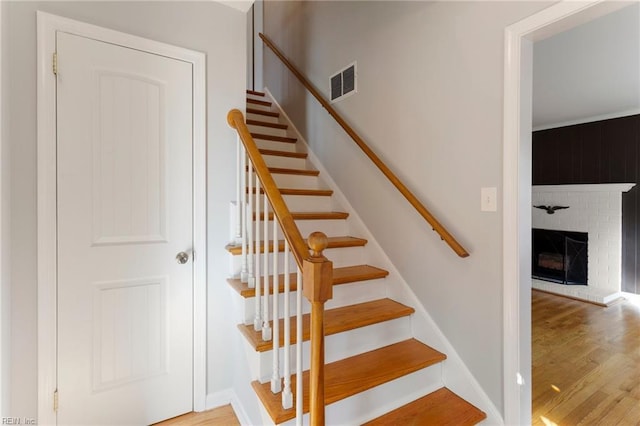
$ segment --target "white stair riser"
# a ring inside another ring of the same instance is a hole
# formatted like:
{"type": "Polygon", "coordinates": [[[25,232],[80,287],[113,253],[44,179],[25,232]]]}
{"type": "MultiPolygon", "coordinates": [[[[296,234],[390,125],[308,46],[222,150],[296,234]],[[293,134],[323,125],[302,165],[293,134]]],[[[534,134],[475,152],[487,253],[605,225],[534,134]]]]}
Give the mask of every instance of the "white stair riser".
{"type": "MultiPolygon", "coordinates": [[[[255,316],[255,298],[251,297],[252,298],[245,298],[244,303],[244,313],[243,324],[253,324],[255,316]]],[[[290,308],[292,315],[295,314],[296,308],[296,292],[291,292],[290,297],[290,308]]],[[[278,295],[279,311],[278,318],[283,318],[284,296],[282,293],[278,295]]],[[[310,305],[303,295],[303,313],[310,313],[310,305]]],[[[270,317],[272,314],[273,298],[271,295],[270,300],[270,317]]],[[[265,303],[263,298],[261,303],[265,303]]]]}
{"type": "MultiPolygon", "coordinates": [[[[242,267],[241,256],[237,255],[230,255],[230,271],[229,276],[234,277],[239,277],[242,267]]],[[[279,273],[283,273],[284,269],[284,258],[283,253],[279,253],[278,260],[278,269],[279,273]]],[[[290,256],[289,267],[289,272],[292,273],[296,272],[297,267],[294,260],[293,261],[293,256],[290,256]]],[[[268,260],[269,270],[272,271],[273,257],[271,253],[268,256],[268,260]]],[[[264,269],[263,264],[264,260],[261,260],[260,265],[260,273],[262,277],[264,274],[264,269]]],[[[255,258],[254,263],[255,265],[255,258]]]]}
{"type": "Polygon", "coordinates": [[[339,307],[381,299],[386,297],[386,279],[381,279],[365,281],[333,286],[333,297],[325,303],[325,309],[331,309],[339,307]]]}
{"type": "MultiPolygon", "coordinates": [[[[296,224],[303,238],[307,238],[312,232],[320,231],[325,233],[327,235],[346,235],[348,228],[345,220],[341,219],[335,220],[297,220],[296,224]]],[[[273,239],[273,222],[269,220],[268,231],[269,239],[273,239]]],[[[262,241],[264,231],[263,227],[264,221],[260,223],[261,230],[261,239],[262,241]]],[[[278,228],[278,238],[283,239],[282,231],[278,228]]]]}
{"type": "Polygon", "coordinates": [[[356,420],[356,424],[361,424],[355,419],[370,420],[376,418],[378,414],[372,417],[372,413],[376,408],[383,413],[398,408],[416,399],[443,387],[442,374],[442,362],[404,376],[328,406],[326,412],[326,424],[344,424],[356,420]],[[384,407],[384,411],[379,410],[384,407]]]}
{"type": "MultiPolygon", "coordinates": [[[[347,235],[348,232],[347,221],[343,219],[328,219],[326,220],[296,220],[296,224],[303,238],[307,238],[312,232],[320,231],[325,233],[327,235],[347,235]]],[[[272,236],[271,230],[273,226],[273,222],[269,220],[269,235],[272,236]]],[[[260,229],[262,230],[260,237],[262,237],[264,222],[260,222],[260,229]]],[[[282,240],[282,231],[278,230],[278,237],[282,240]]]]}
{"type": "Polygon", "coordinates": [[[270,111],[277,112],[272,109],[272,106],[269,106],[252,103],[247,102],[246,107],[249,108],[257,110],[266,111],[270,111]]]}
{"type": "MultiPolygon", "coordinates": [[[[272,176],[278,188],[312,189],[322,189],[323,187],[321,180],[318,176],[306,175],[300,175],[281,173],[272,173],[272,176]]],[[[255,173],[253,173],[252,189],[256,184],[256,180],[255,173]]],[[[267,165],[271,167],[279,167],[281,166],[267,165]]],[[[249,174],[247,173],[247,179],[249,179],[249,174]]],[[[247,182],[247,188],[248,186],[248,180],[247,182]]]]}
{"type": "MultiPolygon", "coordinates": [[[[334,267],[341,267],[357,265],[366,263],[365,251],[363,247],[347,247],[343,248],[328,249],[324,251],[325,257],[332,261],[334,267]]],[[[235,277],[240,275],[242,264],[241,255],[230,255],[230,267],[229,276],[235,277]]],[[[284,256],[281,251],[278,255],[279,262],[278,267],[279,272],[282,274],[284,262],[284,256]]],[[[289,264],[290,268],[290,272],[296,272],[296,263],[291,254],[289,264]]],[[[267,254],[269,269],[271,270],[273,263],[273,253],[267,254]]],[[[260,265],[262,275],[264,273],[262,263],[260,265]]]]}
{"type": "Polygon", "coordinates": [[[325,257],[333,262],[333,267],[343,267],[362,264],[366,264],[366,251],[365,247],[349,247],[345,248],[326,249],[324,252],[325,257]]]}
{"type": "Polygon", "coordinates": [[[251,93],[246,93],[246,98],[248,99],[252,99],[264,101],[271,101],[271,99],[265,94],[264,96],[251,93]]]}
{"type": "MultiPolygon", "coordinates": [[[[258,424],[265,426],[270,425],[274,425],[274,423],[271,418],[264,406],[260,401],[256,395],[255,401],[258,407],[260,412],[261,420],[258,424]]],[[[290,424],[295,425],[295,421],[294,421],[290,424]]],[[[293,403],[295,404],[295,399],[293,403]]],[[[308,425],[308,419],[307,421],[306,425],[307,423],[308,425]]]]}
{"type": "Polygon", "coordinates": [[[296,224],[302,236],[306,238],[312,233],[318,231],[325,233],[327,235],[348,235],[348,228],[346,220],[342,219],[343,220],[297,220],[296,224]]]}
{"type": "MultiPolygon", "coordinates": [[[[325,309],[331,309],[339,307],[381,299],[385,297],[385,286],[384,279],[380,279],[337,285],[333,286],[333,298],[325,304],[325,309]],[[359,296],[353,297],[354,293],[359,296]]],[[[245,314],[237,321],[246,324],[252,324],[255,317],[255,297],[245,298],[235,304],[245,314]]],[[[284,296],[281,292],[278,297],[279,311],[278,318],[283,318],[284,296]]],[[[290,296],[291,315],[295,314],[295,304],[296,292],[292,292],[290,296]]],[[[310,305],[303,296],[303,313],[310,313],[310,305]]],[[[270,296],[270,315],[272,315],[273,296],[270,296]]]]}
{"type": "MultiPolygon", "coordinates": [[[[247,126],[250,132],[253,133],[264,134],[276,136],[280,136],[284,137],[289,136],[286,129],[275,128],[267,126],[264,126],[251,124],[247,126]]],[[[266,121],[264,120],[257,120],[260,121],[266,121]]]]}
{"type": "Polygon", "coordinates": [[[288,168],[299,169],[305,169],[309,168],[307,164],[307,160],[303,158],[297,158],[277,156],[265,155],[263,157],[267,166],[272,167],[288,168]]]}
{"type": "Polygon", "coordinates": [[[332,197],[326,196],[289,195],[283,195],[284,200],[288,207],[289,211],[294,212],[307,212],[330,211],[334,211],[334,205],[332,197]]]}
{"type": "Polygon", "coordinates": [[[312,189],[321,189],[323,186],[319,176],[297,175],[285,174],[277,173],[273,173],[272,175],[276,184],[280,188],[312,189]]]}
{"type": "MultiPolygon", "coordinates": [[[[240,255],[231,255],[230,257],[231,263],[230,276],[234,277],[238,277],[240,275],[242,264],[240,255]]],[[[278,269],[279,273],[283,273],[284,269],[284,256],[282,252],[278,253],[278,269]]],[[[289,266],[289,270],[291,273],[296,272],[297,267],[292,255],[290,255],[289,266]]],[[[267,255],[268,259],[269,270],[272,271],[273,259],[273,254],[271,253],[267,255]]],[[[261,260],[260,267],[260,271],[261,275],[264,275],[263,264],[264,260],[261,260]]]]}
{"type": "MultiPolygon", "coordinates": [[[[319,176],[311,175],[303,175],[283,173],[272,173],[272,176],[278,188],[311,189],[322,189],[324,187],[319,176]]],[[[255,187],[256,181],[255,173],[252,173],[253,176],[252,187],[255,187]]],[[[279,166],[271,164],[268,164],[269,167],[274,167],[291,168],[287,166],[279,166]]],[[[249,174],[246,173],[247,179],[249,179],[249,174]]],[[[306,170],[304,166],[300,169],[306,170]]],[[[247,188],[248,186],[248,180],[247,182],[247,188]]]]}
{"type": "Polygon", "coordinates": [[[259,149],[263,149],[283,151],[292,152],[298,152],[298,147],[296,143],[284,142],[274,141],[259,139],[255,139],[256,144],[259,149]]]}
{"type": "MultiPolygon", "coordinates": [[[[281,123],[279,119],[279,117],[274,117],[260,114],[248,113],[246,115],[246,119],[250,119],[254,120],[267,122],[274,123],[281,123]]],[[[247,108],[252,109],[254,109],[252,105],[247,105],[247,108]]]]}
{"type": "MultiPolygon", "coordinates": [[[[289,211],[294,212],[311,212],[334,211],[334,206],[332,197],[328,196],[302,195],[290,195],[284,194],[283,198],[288,207],[289,211]]],[[[263,212],[264,200],[264,194],[260,194],[260,211],[263,212]]],[[[254,212],[256,199],[255,194],[255,187],[252,193],[252,202],[254,205],[254,212]]],[[[270,205],[267,211],[272,211],[270,205]]]]}
{"type": "MultiPolygon", "coordinates": [[[[373,419],[384,413],[400,407],[414,400],[443,387],[442,376],[442,364],[439,363],[386,383],[329,405],[325,406],[325,424],[330,425],[351,425],[360,424],[373,419]]],[[[296,424],[295,419],[282,423],[282,425],[292,426],[296,424]]],[[[309,425],[309,414],[303,416],[303,425],[309,425]]],[[[274,424],[267,415],[265,424],[274,424]]]]}
{"type": "MultiPolygon", "coordinates": [[[[396,319],[331,335],[325,337],[325,363],[329,363],[393,344],[411,338],[411,326],[409,317],[402,317],[396,319]]],[[[252,379],[264,383],[271,380],[273,369],[273,351],[259,352],[254,352],[254,359],[249,362],[253,365],[252,374],[252,379]]],[[[306,341],[303,345],[303,370],[308,370],[310,366],[310,342],[306,341]]],[[[291,345],[291,370],[294,374],[296,366],[295,360],[296,345],[291,345]]],[[[284,348],[279,348],[280,375],[283,371],[284,348]]],[[[252,356],[247,352],[248,357],[252,356]]]]}

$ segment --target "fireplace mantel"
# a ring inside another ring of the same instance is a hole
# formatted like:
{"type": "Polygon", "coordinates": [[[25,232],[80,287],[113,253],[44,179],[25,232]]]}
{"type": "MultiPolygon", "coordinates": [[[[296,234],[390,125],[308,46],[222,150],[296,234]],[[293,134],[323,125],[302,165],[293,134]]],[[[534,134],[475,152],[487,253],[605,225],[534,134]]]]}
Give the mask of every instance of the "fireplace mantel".
{"type": "Polygon", "coordinates": [[[548,193],[553,192],[627,192],[632,189],[636,184],[634,183],[616,183],[612,184],[578,184],[556,185],[532,185],[532,192],[548,193]]]}

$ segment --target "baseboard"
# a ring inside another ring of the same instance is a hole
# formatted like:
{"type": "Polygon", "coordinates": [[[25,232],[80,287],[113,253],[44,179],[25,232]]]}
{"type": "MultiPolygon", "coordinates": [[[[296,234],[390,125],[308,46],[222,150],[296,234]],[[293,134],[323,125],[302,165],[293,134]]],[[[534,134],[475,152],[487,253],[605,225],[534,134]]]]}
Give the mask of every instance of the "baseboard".
{"type": "Polygon", "coordinates": [[[226,390],[220,391],[215,393],[207,394],[205,410],[209,410],[226,405],[231,405],[241,425],[250,425],[251,423],[245,409],[237,395],[231,388],[226,390]]]}
{"type": "Polygon", "coordinates": [[[402,303],[412,306],[416,310],[412,320],[412,326],[415,337],[447,355],[447,359],[443,365],[443,380],[445,385],[454,392],[484,411],[488,417],[482,424],[504,425],[504,420],[500,412],[473,375],[457,352],[396,268],[343,193],[319,159],[311,149],[306,140],[273,96],[269,89],[265,86],[264,91],[298,138],[298,142],[303,144],[308,152],[308,159],[320,173],[325,184],[334,191],[333,195],[338,203],[350,212],[349,220],[368,241],[368,246],[374,249],[377,257],[381,262],[383,267],[390,272],[388,279],[394,279],[394,285],[389,290],[389,296],[402,303]]]}

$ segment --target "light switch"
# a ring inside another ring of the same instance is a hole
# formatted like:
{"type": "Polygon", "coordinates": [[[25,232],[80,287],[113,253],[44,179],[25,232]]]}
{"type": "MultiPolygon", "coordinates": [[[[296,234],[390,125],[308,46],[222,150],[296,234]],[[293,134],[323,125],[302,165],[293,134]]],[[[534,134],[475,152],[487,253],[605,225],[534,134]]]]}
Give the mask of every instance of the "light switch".
{"type": "Polygon", "coordinates": [[[481,189],[481,211],[493,212],[497,211],[497,187],[485,187],[481,189]]]}

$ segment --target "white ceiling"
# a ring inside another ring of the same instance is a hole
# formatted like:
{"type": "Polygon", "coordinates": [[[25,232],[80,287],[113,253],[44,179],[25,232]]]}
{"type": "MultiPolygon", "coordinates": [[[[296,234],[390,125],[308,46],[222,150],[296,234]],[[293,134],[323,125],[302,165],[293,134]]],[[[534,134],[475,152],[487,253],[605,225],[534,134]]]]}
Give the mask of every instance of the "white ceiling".
{"type": "Polygon", "coordinates": [[[535,130],[618,116],[640,113],[640,2],[534,44],[533,89],[533,126],[535,130]]]}
{"type": "Polygon", "coordinates": [[[246,12],[250,9],[254,2],[254,0],[213,0],[230,7],[238,10],[242,12],[246,12]]]}

